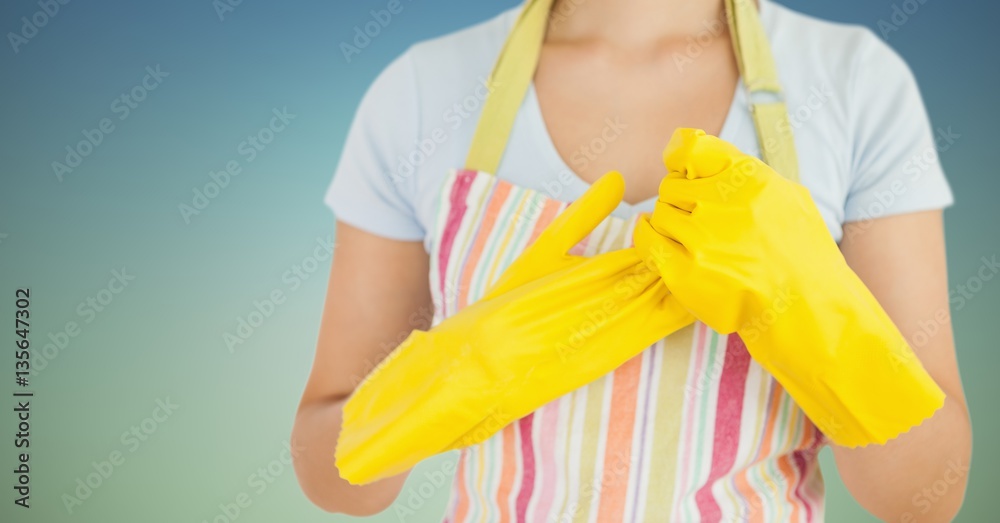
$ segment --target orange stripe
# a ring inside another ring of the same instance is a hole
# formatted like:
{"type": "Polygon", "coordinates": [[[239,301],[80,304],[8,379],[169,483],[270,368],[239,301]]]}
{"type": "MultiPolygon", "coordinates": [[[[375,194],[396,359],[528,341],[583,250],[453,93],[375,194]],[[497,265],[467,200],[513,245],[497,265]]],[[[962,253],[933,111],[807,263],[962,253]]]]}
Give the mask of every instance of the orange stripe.
{"type": "Polygon", "coordinates": [[[751,487],[747,478],[749,469],[744,469],[735,476],[734,482],[737,489],[747,501],[749,506],[747,507],[748,515],[748,523],[762,523],[762,500],[753,487],[751,487]]]}
{"type": "Polygon", "coordinates": [[[597,521],[622,521],[629,482],[629,468],[631,464],[631,449],[638,391],[643,355],[639,354],[614,371],[612,396],[606,442],[601,487],[601,496],[597,521]]]}
{"type": "MultiPolygon", "coordinates": [[[[770,408],[768,412],[766,425],[761,447],[758,456],[769,456],[771,452],[772,442],[774,435],[774,430],[777,424],[779,417],[779,409],[782,402],[782,395],[784,391],[780,383],[775,380],[770,401],[770,408]]],[[[761,473],[766,475],[766,469],[761,473]]]]}
{"type": "Polygon", "coordinates": [[[532,245],[541,233],[554,219],[562,205],[561,202],[551,199],[546,199],[541,213],[535,224],[528,246],[532,245]]]}
{"type": "Polygon", "coordinates": [[[787,480],[788,485],[786,491],[786,498],[792,508],[792,516],[790,521],[796,522],[801,521],[800,516],[800,506],[798,502],[793,499],[793,491],[797,484],[795,480],[796,476],[796,472],[790,461],[791,454],[784,454],[777,459],[777,465],[787,480]]]}
{"type": "Polygon", "coordinates": [[[502,459],[503,457],[501,476],[496,497],[496,501],[500,511],[499,521],[509,521],[510,517],[509,512],[510,495],[512,490],[517,471],[517,450],[515,446],[516,435],[515,432],[515,424],[506,425],[502,431],[502,459]]]}
{"type": "MultiPolygon", "coordinates": [[[[774,430],[778,417],[777,413],[779,406],[783,389],[780,384],[775,381],[770,400],[770,408],[766,418],[766,426],[757,457],[765,457],[769,456],[774,430]]],[[[747,499],[750,504],[749,510],[750,516],[747,523],[762,523],[763,503],[755,488],[751,487],[747,478],[750,466],[739,473],[734,480],[736,487],[747,499]]],[[[762,462],[758,459],[757,464],[762,462]]]]}
{"type": "Polygon", "coordinates": [[[498,217],[501,208],[506,201],[512,185],[504,183],[497,183],[494,193],[489,199],[489,203],[482,220],[473,245],[465,257],[463,273],[460,280],[458,288],[451,291],[458,293],[459,309],[464,308],[468,303],[470,283],[486,244],[491,236],[488,232],[493,229],[498,217]]]}
{"type": "Polygon", "coordinates": [[[769,456],[770,454],[775,427],[779,418],[778,413],[782,398],[783,388],[779,383],[775,381],[770,401],[770,408],[767,417],[767,423],[761,447],[758,456],[769,456]]]}
{"type": "Polygon", "coordinates": [[[803,421],[804,431],[802,439],[798,444],[797,449],[812,450],[813,446],[817,444],[817,439],[819,436],[817,432],[818,430],[807,416],[803,421]]]}

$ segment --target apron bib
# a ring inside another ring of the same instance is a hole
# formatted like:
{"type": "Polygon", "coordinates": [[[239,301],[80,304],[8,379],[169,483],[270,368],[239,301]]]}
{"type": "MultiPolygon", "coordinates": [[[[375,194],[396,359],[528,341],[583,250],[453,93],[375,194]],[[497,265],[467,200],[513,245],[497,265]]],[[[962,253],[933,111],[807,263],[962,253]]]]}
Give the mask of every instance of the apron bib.
{"type": "MultiPolygon", "coordinates": [[[[817,522],[823,520],[823,485],[817,458],[824,438],[777,382],[751,359],[740,337],[720,335],[698,321],[648,348],[614,371],[508,425],[489,440],[461,450],[445,521],[609,522],[614,521],[677,521],[817,522]]],[[[465,168],[452,172],[445,180],[431,240],[430,280],[435,309],[435,324],[481,298],[490,285],[568,204],[537,191],[520,187],[494,176],[518,111],[533,76],[553,0],[528,0],[503,48],[490,79],[494,87],[483,109],[465,168]]],[[[770,50],[754,4],[746,0],[726,0],[726,8],[743,84],[749,93],[763,159],[787,177],[797,179],[795,149],[770,50]]],[[[591,255],[629,247],[638,215],[625,219],[611,215],[574,249],[574,254],[591,255]]]]}

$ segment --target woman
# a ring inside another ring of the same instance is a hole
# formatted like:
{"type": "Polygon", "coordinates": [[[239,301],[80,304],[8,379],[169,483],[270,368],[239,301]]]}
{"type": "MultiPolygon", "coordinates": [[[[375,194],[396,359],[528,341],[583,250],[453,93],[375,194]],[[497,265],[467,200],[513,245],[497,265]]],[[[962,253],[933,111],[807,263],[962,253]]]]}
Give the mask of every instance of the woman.
{"type": "MultiPolygon", "coordinates": [[[[541,195],[541,203],[576,200],[603,173],[619,169],[626,178],[624,201],[614,214],[632,224],[638,212],[652,211],[663,172],[660,151],[676,127],[699,127],[749,153],[794,165],[846,260],[908,339],[921,362],[948,398],[931,419],[884,445],[853,449],[831,445],[841,476],[858,502],[878,518],[894,521],[944,521],[953,517],[961,506],[971,450],[971,431],[951,336],[941,210],[951,204],[951,193],[935,154],[935,140],[912,75],[900,58],[866,29],[818,21],[764,0],[741,21],[765,35],[772,51],[747,63],[746,48],[735,54],[724,1],[555,1],[532,82],[518,109],[494,174],[509,194],[541,195]],[[798,162],[788,162],[788,148],[775,148],[750,110],[779,99],[778,94],[742,89],[740,72],[773,55],[789,114],[781,132],[793,134],[798,162]],[[950,488],[928,495],[927,488],[944,478],[950,488]]],[[[745,348],[699,323],[664,339],[607,376],[542,407],[481,444],[463,450],[452,487],[449,520],[606,521],[822,521],[823,487],[816,455],[829,442],[766,371],[745,357],[745,348]]],[[[496,265],[515,253],[487,248],[441,255],[441,218],[458,207],[496,204],[495,190],[478,202],[442,198],[449,170],[463,166],[485,99],[504,87],[484,82],[518,15],[514,9],[478,26],[412,47],[382,73],[361,103],[326,201],[337,215],[338,240],[316,358],[295,424],[296,468],[303,490],[320,508],[352,514],[373,514],[392,504],[407,477],[403,474],[360,487],[346,483],[331,464],[346,398],[366,374],[414,329],[424,329],[480,297],[496,265]]],[[[509,220],[538,222],[541,211],[509,220]]],[[[484,222],[471,218],[466,230],[483,230],[484,222]]],[[[518,226],[494,219],[489,229],[518,226]]]]}

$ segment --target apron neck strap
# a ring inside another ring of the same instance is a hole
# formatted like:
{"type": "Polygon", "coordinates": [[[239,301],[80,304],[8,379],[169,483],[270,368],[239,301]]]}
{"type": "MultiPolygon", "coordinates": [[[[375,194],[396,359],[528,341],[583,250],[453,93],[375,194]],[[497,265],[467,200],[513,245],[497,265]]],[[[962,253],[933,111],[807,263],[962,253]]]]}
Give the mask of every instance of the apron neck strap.
{"type": "Polygon", "coordinates": [[[792,181],[799,181],[798,163],[793,134],[772,52],[756,6],[752,0],[725,0],[731,39],[743,84],[747,91],[762,159],[776,171],[792,181]]]}
{"type": "MultiPolygon", "coordinates": [[[[488,80],[489,92],[476,128],[466,162],[466,169],[496,174],[519,109],[527,93],[537,66],[553,0],[527,0],[504,45],[488,80]]],[[[753,0],[725,0],[731,38],[743,84],[747,90],[763,160],[782,175],[794,181],[798,181],[798,166],[792,131],[770,47],[753,0]]]]}
{"type": "Polygon", "coordinates": [[[484,104],[466,161],[466,169],[496,174],[517,114],[533,78],[539,58],[553,0],[527,0],[505,43],[488,79],[489,94],[484,104]]]}

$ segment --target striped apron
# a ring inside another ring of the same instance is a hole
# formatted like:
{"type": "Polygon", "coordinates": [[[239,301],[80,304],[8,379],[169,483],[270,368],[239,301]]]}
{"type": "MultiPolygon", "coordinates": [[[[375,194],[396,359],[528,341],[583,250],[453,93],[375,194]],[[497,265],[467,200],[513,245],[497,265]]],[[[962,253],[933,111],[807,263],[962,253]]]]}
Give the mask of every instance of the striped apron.
{"type": "MultiPolygon", "coordinates": [[[[445,521],[610,522],[621,521],[726,522],[817,522],[823,520],[823,483],[816,457],[825,439],[778,383],[752,360],[738,335],[721,335],[698,322],[655,344],[604,377],[547,404],[478,445],[461,450],[445,521]]],[[[538,191],[518,187],[494,176],[518,109],[532,77],[552,0],[528,0],[490,77],[495,87],[484,107],[466,166],[446,177],[430,245],[432,291],[435,307],[435,324],[481,298],[502,272],[568,204],[538,191]]],[[[764,92],[766,101],[752,105],[763,158],[785,176],[796,177],[797,163],[768,45],[753,4],[745,0],[728,0],[726,6],[743,82],[753,96],[764,92]]],[[[575,248],[574,254],[591,255],[628,247],[638,216],[625,219],[611,215],[575,248]]]]}

